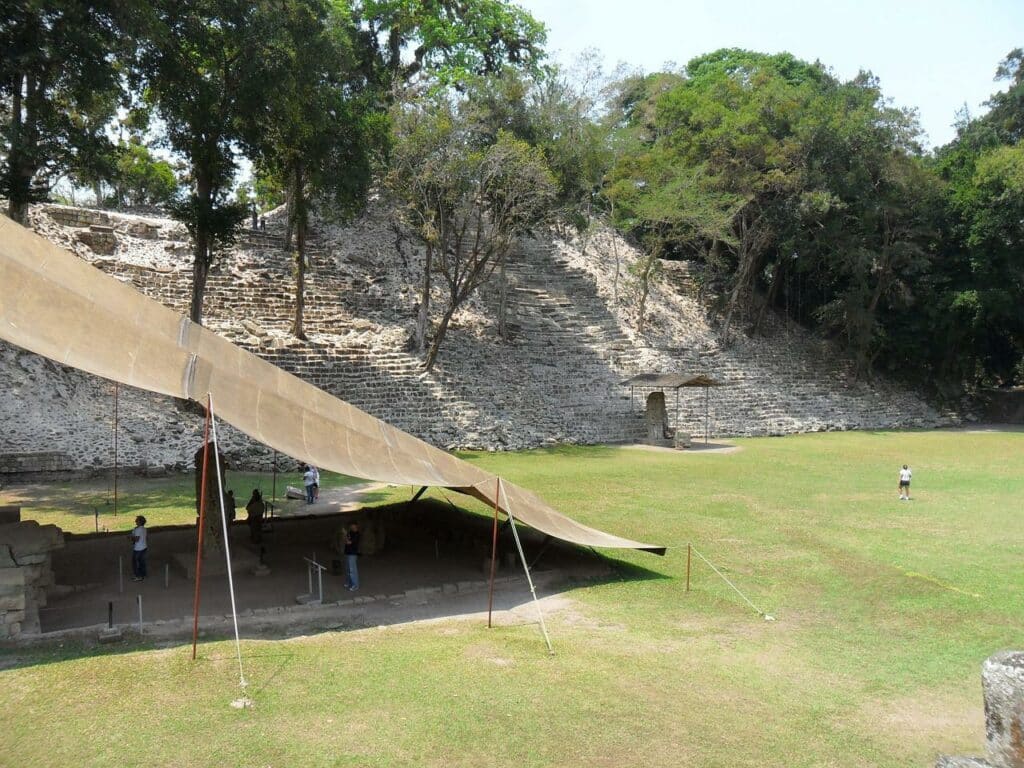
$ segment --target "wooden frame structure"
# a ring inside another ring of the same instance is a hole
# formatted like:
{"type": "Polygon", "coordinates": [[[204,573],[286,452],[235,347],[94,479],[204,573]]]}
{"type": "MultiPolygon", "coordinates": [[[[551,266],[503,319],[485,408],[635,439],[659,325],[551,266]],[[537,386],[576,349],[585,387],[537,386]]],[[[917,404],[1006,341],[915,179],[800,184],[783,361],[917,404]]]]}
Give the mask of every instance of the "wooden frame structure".
{"type": "Polygon", "coordinates": [[[724,386],[724,382],[719,381],[705,374],[667,373],[646,373],[639,374],[621,382],[622,386],[630,387],[631,411],[633,407],[635,390],[657,391],[663,392],[667,389],[674,389],[676,393],[676,403],[674,425],[678,430],[679,422],[679,392],[680,388],[702,387],[704,391],[704,414],[705,418],[704,443],[708,445],[709,429],[709,394],[710,388],[724,386]]]}

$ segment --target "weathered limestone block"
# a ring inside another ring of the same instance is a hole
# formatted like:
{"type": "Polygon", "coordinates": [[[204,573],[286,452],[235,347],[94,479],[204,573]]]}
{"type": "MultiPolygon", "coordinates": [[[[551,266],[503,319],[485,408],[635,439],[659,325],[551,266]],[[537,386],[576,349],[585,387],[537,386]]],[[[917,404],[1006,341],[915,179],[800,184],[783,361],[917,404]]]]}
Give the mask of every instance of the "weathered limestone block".
{"type": "Polygon", "coordinates": [[[78,232],[76,236],[78,240],[86,244],[95,253],[101,255],[111,255],[115,252],[117,244],[117,238],[113,231],[93,231],[99,227],[92,225],[89,230],[78,232]]]}
{"type": "Polygon", "coordinates": [[[941,756],[935,764],[935,768],[992,768],[991,764],[984,760],[979,758],[941,756]]]}
{"type": "Polygon", "coordinates": [[[159,239],[160,231],[160,226],[142,221],[136,222],[131,222],[127,225],[126,230],[130,234],[143,239],[148,239],[152,240],[159,239]]]}
{"type": "Polygon", "coordinates": [[[997,768],[1024,768],[1024,651],[1005,651],[993,655],[983,664],[982,675],[986,720],[986,730],[988,759],[997,768]]]}
{"type": "Polygon", "coordinates": [[[8,547],[15,562],[20,565],[39,564],[45,561],[45,555],[53,550],[63,548],[64,540],[62,531],[55,525],[40,525],[35,521],[22,521],[24,522],[0,525],[0,544],[8,547]],[[37,558],[43,554],[43,559],[37,558]]]}
{"type": "Polygon", "coordinates": [[[23,610],[25,606],[26,590],[26,575],[23,569],[17,568],[2,568],[0,572],[0,610],[23,610]]]}

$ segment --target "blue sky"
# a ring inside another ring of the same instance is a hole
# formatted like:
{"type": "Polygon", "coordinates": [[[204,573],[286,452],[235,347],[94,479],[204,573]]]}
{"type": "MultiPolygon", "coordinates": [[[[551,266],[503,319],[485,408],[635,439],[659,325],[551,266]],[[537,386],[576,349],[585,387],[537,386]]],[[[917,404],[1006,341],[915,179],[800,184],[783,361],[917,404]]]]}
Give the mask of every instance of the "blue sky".
{"type": "Polygon", "coordinates": [[[805,60],[820,60],[844,80],[865,68],[878,76],[884,93],[898,106],[918,108],[929,146],[940,146],[953,138],[955,113],[965,102],[975,116],[985,110],[980,104],[1003,86],[992,81],[997,65],[1011,49],[1024,46],[1024,0],[869,0],[809,1],[697,0],[615,0],[513,0],[548,26],[550,48],[559,62],[568,64],[585,48],[598,48],[609,71],[619,62],[627,62],[648,72],[660,69],[667,61],[683,65],[692,57],[723,47],[739,47],[770,53],[788,51],[805,60]]]}

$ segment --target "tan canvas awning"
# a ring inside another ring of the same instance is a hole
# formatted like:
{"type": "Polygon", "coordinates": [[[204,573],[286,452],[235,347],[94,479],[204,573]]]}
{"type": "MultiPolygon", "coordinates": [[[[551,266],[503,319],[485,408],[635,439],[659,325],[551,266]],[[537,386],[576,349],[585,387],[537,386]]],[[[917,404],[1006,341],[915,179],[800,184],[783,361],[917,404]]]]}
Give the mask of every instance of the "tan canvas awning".
{"type": "MultiPolygon", "coordinates": [[[[351,476],[395,484],[446,487],[495,505],[497,477],[383,422],[227,341],[8,219],[0,215],[0,338],[60,363],[134,387],[205,404],[208,393],[212,395],[218,417],[266,445],[302,461],[351,476]]],[[[585,526],[557,512],[532,493],[502,480],[498,508],[546,534],[585,546],[640,549],[664,555],[665,547],[628,540],[585,526]]]]}

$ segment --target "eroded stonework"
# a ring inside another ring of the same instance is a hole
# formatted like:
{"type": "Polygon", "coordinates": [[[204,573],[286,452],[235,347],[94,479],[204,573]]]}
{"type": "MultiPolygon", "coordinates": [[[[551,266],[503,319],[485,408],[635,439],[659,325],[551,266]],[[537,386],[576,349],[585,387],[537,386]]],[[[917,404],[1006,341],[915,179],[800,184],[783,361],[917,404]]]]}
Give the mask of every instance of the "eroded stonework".
{"type": "MultiPolygon", "coordinates": [[[[686,265],[668,264],[667,279],[649,295],[645,334],[639,334],[625,275],[638,253],[606,229],[583,241],[547,237],[521,242],[507,265],[511,338],[503,343],[497,336],[498,283],[488,285],[456,315],[434,371],[424,374],[420,358],[406,349],[415,326],[423,252],[395,232],[391,210],[377,202],[349,228],[320,222],[310,248],[306,298],[306,342],[289,334],[294,308],[292,262],[283,247],[281,214],[268,216],[267,233],[244,231],[236,247],[220,256],[210,272],[204,311],[205,325],[237,344],[386,421],[443,448],[519,449],[557,443],[607,443],[635,441],[646,435],[643,397],[633,400],[621,381],[639,372],[702,372],[726,383],[712,393],[709,410],[710,433],[715,436],[780,434],[826,430],[929,427],[949,422],[914,394],[880,382],[870,385],[855,378],[851,364],[832,346],[777,318],[761,338],[738,338],[732,346],[723,345],[698,300],[686,265]]],[[[113,465],[113,385],[0,343],[0,417],[7,428],[0,452],[59,452],[81,469],[113,465]]],[[[184,229],[170,220],[47,206],[32,209],[31,223],[43,235],[182,314],[188,314],[192,261],[184,229]],[[98,254],[75,236],[85,227],[108,228],[116,243],[111,255],[98,254]]],[[[120,387],[118,455],[121,466],[184,469],[201,438],[202,416],[192,405],[120,387]]],[[[677,411],[674,393],[667,405],[672,428],[696,438],[705,434],[703,391],[682,391],[677,411]]],[[[233,466],[265,466],[273,453],[226,426],[220,440],[233,466]]],[[[443,305],[440,291],[432,297],[435,309],[443,305]]]]}

